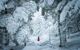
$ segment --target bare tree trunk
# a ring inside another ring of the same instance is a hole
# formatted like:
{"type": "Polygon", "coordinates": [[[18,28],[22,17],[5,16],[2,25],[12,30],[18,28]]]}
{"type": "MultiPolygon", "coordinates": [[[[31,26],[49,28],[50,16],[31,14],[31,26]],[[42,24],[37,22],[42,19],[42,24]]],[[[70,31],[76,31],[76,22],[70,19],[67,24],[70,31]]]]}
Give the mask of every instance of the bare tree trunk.
{"type": "Polygon", "coordinates": [[[58,13],[58,31],[60,40],[60,44],[59,47],[62,47],[62,42],[61,37],[60,26],[60,15],[58,13]]]}

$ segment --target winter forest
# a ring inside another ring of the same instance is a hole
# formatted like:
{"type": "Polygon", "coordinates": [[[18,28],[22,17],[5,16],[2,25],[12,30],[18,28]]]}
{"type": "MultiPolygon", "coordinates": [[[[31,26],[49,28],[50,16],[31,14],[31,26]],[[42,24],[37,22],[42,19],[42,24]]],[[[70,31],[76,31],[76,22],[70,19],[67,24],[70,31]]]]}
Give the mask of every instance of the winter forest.
{"type": "Polygon", "coordinates": [[[80,50],[80,0],[0,0],[0,50],[80,50]]]}

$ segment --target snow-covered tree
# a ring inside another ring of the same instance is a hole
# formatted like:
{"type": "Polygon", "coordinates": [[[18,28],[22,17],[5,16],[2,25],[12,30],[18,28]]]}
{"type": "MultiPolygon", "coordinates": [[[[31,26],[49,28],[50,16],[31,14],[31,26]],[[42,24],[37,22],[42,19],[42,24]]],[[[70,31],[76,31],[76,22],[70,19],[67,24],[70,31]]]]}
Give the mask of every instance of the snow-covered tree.
{"type": "Polygon", "coordinates": [[[36,3],[32,1],[24,3],[21,7],[17,7],[12,16],[8,17],[8,20],[6,21],[7,23],[6,26],[8,31],[11,34],[12,40],[14,41],[14,40],[20,43],[19,44],[21,44],[20,41],[17,41],[20,40],[20,38],[18,38],[18,35],[19,37],[23,38],[21,41],[22,43],[24,43],[22,42],[25,37],[24,37],[24,35],[26,36],[25,34],[27,34],[27,32],[30,32],[30,31],[24,32],[24,34],[23,34],[23,31],[22,30],[24,30],[24,29],[22,29],[24,27],[25,24],[27,26],[26,29],[30,29],[30,28],[27,28],[27,27],[29,27],[28,22],[30,19],[28,19],[30,16],[28,16],[36,11],[36,3]],[[23,34],[22,37],[21,34],[23,34]],[[16,39],[14,37],[16,37],[16,39]],[[34,7],[32,8],[32,7],[34,7]],[[20,32],[18,33],[18,32],[20,32]],[[19,39],[17,40],[17,39],[19,39]],[[21,31],[22,31],[22,32],[21,31]],[[16,37],[17,36],[17,37],[16,37]]]}

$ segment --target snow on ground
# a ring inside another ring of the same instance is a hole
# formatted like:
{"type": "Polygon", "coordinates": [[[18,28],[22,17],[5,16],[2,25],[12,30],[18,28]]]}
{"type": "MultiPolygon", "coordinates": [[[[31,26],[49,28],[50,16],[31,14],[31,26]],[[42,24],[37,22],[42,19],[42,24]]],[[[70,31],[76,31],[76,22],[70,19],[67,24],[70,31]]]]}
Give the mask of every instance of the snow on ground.
{"type": "Polygon", "coordinates": [[[46,46],[27,46],[22,50],[29,50],[27,49],[32,50],[53,50],[53,48],[50,48],[46,46]]]}
{"type": "Polygon", "coordinates": [[[35,46],[27,46],[22,49],[23,50],[80,50],[80,45],[77,46],[77,45],[70,47],[65,47],[61,48],[57,46],[55,46],[51,47],[47,45],[43,46],[33,45],[35,46]]]}
{"type": "MultiPolygon", "coordinates": [[[[80,37],[76,38],[75,40],[75,38],[72,40],[67,42],[65,47],[61,47],[60,49],[59,44],[59,42],[58,44],[56,39],[55,42],[54,41],[52,46],[50,43],[48,43],[45,45],[36,45],[38,44],[31,45],[27,45],[22,49],[25,50],[80,50],[80,39],[79,41],[80,37]]],[[[78,31],[78,33],[79,33],[79,32],[78,31]]],[[[70,39],[69,38],[69,40],[70,40],[70,39]]]]}
{"type": "MultiPolygon", "coordinates": [[[[52,47],[48,45],[42,46],[37,46],[39,45],[30,46],[32,45],[24,47],[23,50],[80,50],[80,43],[76,45],[77,44],[75,44],[71,46],[70,46],[66,47],[68,46],[60,48],[58,45],[57,43],[56,45],[52,47]]],[[[67,43],[70,44],[72,43],[67,43]]],[[[74,41],[73,40],[73,42],[74,42],[74,41]]]]}

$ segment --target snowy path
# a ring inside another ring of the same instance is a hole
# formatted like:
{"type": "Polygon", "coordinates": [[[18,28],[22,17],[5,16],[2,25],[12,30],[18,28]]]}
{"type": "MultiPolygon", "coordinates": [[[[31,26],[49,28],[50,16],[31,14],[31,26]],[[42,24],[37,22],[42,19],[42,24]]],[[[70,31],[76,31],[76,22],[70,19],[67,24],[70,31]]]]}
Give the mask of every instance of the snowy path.
{"type": "Polygon", "coordinates": [[[76,47],[64,48],[54,47],[52,48],[48,46],[27,46],[22,50],[80,50],[79,46],[77,49],[76,47]]]}
{"type": "Polygon", "coordinates": [[[54,49],[48,46],[39,46],[35,45],[37,46],[27,46],[22,50],[52,50],[54,49]]]}
{"type": "MultiPolygon", "coordinates": [[[[80,43],[76,44],[73,43],[78,42],[80,42],[80,41],[74,41],[67,43],[72,45],[70,47],[68,44],[68,47],[66,43],[66,47],[62,47],[61,49],[58,45],[60,44],[52,45],[52,46],[48,44],[44,45],[40,45],[42,46],[38,45],[33,44],[35,45],[30,44],[24,47],[23,46],[11,47],[10,48],[14,48],[14,50],[80,50],[80,43]],[[73,44],[74,45],[71,44],[72,42],[73,44]]],[[[3,49],[6,50],[10,50],[9,47],[8,49],[3,49]]]]}
{"type": "Polygon", "coordinates": [[[36,45],[28,45],[22,49],[25,50],[80,50],[80,41],[78,37],[77,39],[79,40],[74,40],[70,42],[67,43],[65,47],[60,48],[59,45],[60,44],[58,44],[51,46],[47,44],[48,45],[40,45],[42,46],[36,45]]]}

